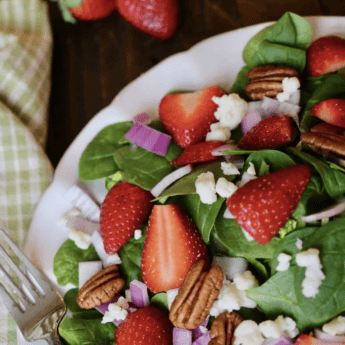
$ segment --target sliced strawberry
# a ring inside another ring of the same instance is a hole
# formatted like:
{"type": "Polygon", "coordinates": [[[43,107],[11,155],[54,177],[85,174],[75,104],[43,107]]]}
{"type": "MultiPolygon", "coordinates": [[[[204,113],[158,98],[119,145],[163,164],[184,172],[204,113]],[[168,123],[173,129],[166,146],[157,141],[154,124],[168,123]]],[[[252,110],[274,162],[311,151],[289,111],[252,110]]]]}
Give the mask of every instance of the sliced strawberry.
{"type": "Polygon", "coordinates": [[[295,343],[295,345],[328,345],[332,343],[334,342],[332,342],[320,340],[309,335],[305,334],[301,334],[297,339],[295,343]]]}
{"type": "Polygon", "coordinates": [[[70,7],[69,10],[76,19],[83,21],[89,21],[101,19],[106,17],[110,15],[116,8],[116,0],[83,0],[80,6],[76,7],[70,7]]]}
{"type": "Polygon", "coordinates": [[[110,189],[103,202],[101,207],[100,222],[100,229],[104,244],[105,251],[109,254],[115,253],[119,249],[133,236],[135,230],[142,225],[149,215],[153,206],[152,200],[153,198],[152,194],[138,186],[125,182],[120,182],[110,189]]]}
{"type": "Polygon", "coordinates": [[[311,108],[311,116],[316,117],[332,125],[340,127],[345,128],[345,100],[338,98],[333,98],[322,101],[311,108]]]}
{"type": "Polygon", "coordinates": [[[147,34],[159,39],[167,39],[173,36],[177,28],[178,22],[178,4],[177,0],[132,0],[117,0],[117,9],[121,16],[135,28],[147,34]]]}
{"type": "Polygon", "coordinates": [[[293,122],[291,117],[286,115],[275,115],[264,119],[261,121],[247,132],[245,134],[239,142],[238,147],[249,150],[272,149],[288,143],[292,140],[293,136],[293,122]]]}
{"type": "Polygon", "coordinates": [[[212,155],[212,151],[221,146],[225,143],[221,141],[209,141],[207,142],[201,142],[190,146],[185,149],[175,160],[171,161],[171,165],[184,165],[203,162],[213,161],[218,159],[221,157],[212,155]]]}
{"type": "Polygon", "coordinates": [[[168,317],[163,311],[153,306],[148,306],[139,309],[128,315],[126,319],[119,325],[115,332],[115,341],[117,345],[134,345],[138,344],[167,345],[173,345],[173,326],[168,317]]]}
{"type": "Polygon", "coordinates": [[[258,242],[263,245],[269,242],[279,231],[290,217],[292,213],[295,209],[306,186],[311,176],[310,168],[306,165],[297,165],[270,174],[261,176],[256,179],[250,181],[236,191],[226,202],[229,210],[234,217],[237,223],[246,231],[258,242]]]}
{"type": "Polygon", "coordinates": [[[311,128],[311,132],[329,133],[331,134],[344,135],[344,128],[333,125],[326,122],[322,122],[316,125],[311,128]]]}
{"type": "Polygon", "coordinates": [[[314,76],[318,76],[333,72],[345,67],[345,39],[335,36],[325,36],[318,39],[311,44],[307,51],[307,70],[310,75],[314,76]]]}
{"type": "Polygon", "coordinates": [[[184,148],[204,140],[210,129],[210,124],[217,122],[214,114],[218,107],[218,105],[211,100],[213,96],[221,97],[226,94],[216,86],[212,86],[201,90],[190,93],[173,94],[167,95],[161,100],[159,107],[159,116],[161,121],[166,129],[172,137],[175,142],[184,148]]]}
{"type": "Polygon", "coordinates": [[[141,263],[141,272],[143,280],[152,292],[157,292],[170,290],[181,286],[186,275],[191,266],[196,262],[202,259],[209,262],[206,246],[198,230],[193,222],[182,209],[179,205],[155,205],[150,216],[141,263]]]}

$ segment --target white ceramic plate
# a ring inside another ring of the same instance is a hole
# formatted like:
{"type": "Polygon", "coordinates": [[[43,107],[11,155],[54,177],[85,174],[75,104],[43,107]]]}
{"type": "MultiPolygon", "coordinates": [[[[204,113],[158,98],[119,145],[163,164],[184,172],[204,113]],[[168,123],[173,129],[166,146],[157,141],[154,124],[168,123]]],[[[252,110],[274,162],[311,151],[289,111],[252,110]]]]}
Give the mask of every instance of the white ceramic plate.
{"type": "MultiPolygon", "coordinates": [[[[101,129],[112,123],[129,120],[139,113],[144,111],[156,116],[159,103],[162,98],[167,92],[177,89],[197,89],[216,84],[225,89],[229,90],[243,64],[242,52],[249,39],[260,30],[271,23],[265,23],[229,32],[204,40],[185,52],[171,56],[132,82],[122,90],[109,106],[98,113],[85,127],[77,137],[62,158],[56,170],[53,182],[44,194],[35,212],[25,246],[25,252],[33,261],[52,281],[56,283],[52,268],[55,254],[58,249],[67,238],[67,234],[56,224],[71,207],[64,197],[67,190],[74,184],[78,182],[78,162],[81,155],[86,146],[101,129]]],[[[313,39],[329,34],[335,34],[345,37],[345,17],[306,17],[313,30],[313,39]]],[[[88,188],[100,203],[105,195],[105,189],[102,182],[86,184],[88,188]]],[[[58,287],[61,292],[65,291],[58,287]]]]}

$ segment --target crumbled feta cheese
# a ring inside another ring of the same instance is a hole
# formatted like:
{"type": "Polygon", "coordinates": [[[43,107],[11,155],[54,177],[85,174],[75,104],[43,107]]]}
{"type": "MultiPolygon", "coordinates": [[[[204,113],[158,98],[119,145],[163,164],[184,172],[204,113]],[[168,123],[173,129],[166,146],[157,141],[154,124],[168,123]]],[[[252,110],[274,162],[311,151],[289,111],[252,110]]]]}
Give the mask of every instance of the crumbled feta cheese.
{"type": "Polygon", "coordinates": [[[255,167],[253,163],[251,162],[250,161],[249,166],[246,172],[250,175],[255,176],[256,174],[255,167]]]}
{"type": "Polygon", "coordinates": [[[104,266],[107,267],[113,265],[117,265],[122,264],[122,261],[118,253],[114,253],[116,254],[111,254],[106,256],[104,260],[104,266]]]}
{"type": "Polygon", "coordinates": [[[243,118],[247,115],[248,109],[248,103],[244,100],[237,94],[233,93],[234,94],[224,95],[220,97],[213,96],[212,98],[213,102],[217,104],[218,108],[214,115],[220,123],[222,127],[227,127],[231,130],[236,128],[241,122],[243,118]]]}
{"type": "Polygon", "coordinates": [[[290,266],[290,260],[293,258],[289,255],[284,253],[280,253],[277,258],[278,262],[278,266],[276,268],[277,271],[286,271],[290,266]]]}
{"type": "Polygon", "coordinates": [[[203,326],[199,326],[199,331],[200,329],[201,333],[206,334],[204,333],[208,332],[208,329],[207,328],[203,326]]]}
{"type": "Polygon", "coordinates": [[[125,290],[125,297],[130,303],[132,301],[131,296],[131,294],[130,289],[126,289],[128,290],[125,290]]]}
{"type": "Polygon", "coordinates": [[[215,181],[214,176],[212,172],[207,172],[199,175],[195,183],[196,191],[196,192],[200,197],[201,202],[206,204],[210,204],[214,203],[217,199],[215,181]]]}
{"type": "Polygon", "coordinates": [[[167,291],[167,300],[169,311],[174,300],[178,294],[179,290],[179,288],[175,288],[177,289],[172,289],[167,291]]]}
{"type": "Polygon", "coordinates": [[[310,248],[307,250],[296,254],[296,262],[298,266],[302,267],[306,267],[305,278],[302,283],[302,288],[303,288],[302,292],[305,297],[311,297],[315,298],[315,297],[319,291],[319,287],[323,279],[325,279],[325,276],[321,269],[322,267],[319,256],[319,250],[314,248],[310,248]]]}
{"type": "Polygon", "coordinates": [[[259,328],[261,332],[265,338],[273,338],[278,339],[281,335],[282,332],[281,331],[280,325],[275,322],[271,320],[267,320],[267,321],[262,322],[259,324],[259,328]]]}
{"type": "Polygon", "coordinates": [[[116,303],[116,304],[122,308],[127,310],[128,308],[129,310],[129,300],[121,296],[116,303]]]}
{"type": "Polygon", "coordinates": [[[231,196],[237,189],[237,186],[233,183],[229,181],[223,177],[221,177],[217,180],[216,187],[216,192],[222,197],[227,198],[231,196]]]}
{"type": "Polygon", "coordinates": [[[234,334],[235,338],[234,345],[261,345],[264,340],[264,339],[261,333],[258,325],[255,321],[251,320],[244,320],[244,321],[240,323],[238,327],[235,330],[234,334]]]}
{"type": "Polygon", "coordinates": [[[142,236],[142,230],[138,229],[134,231],[134,239],[137,240],[141,238],[142,236]]]}
{"type": "Polygon", "coordinates": [[[128,311],[120,306],[117,301],[117,303],[113,303],[109,304],[108,309],[107,313],[106,311],[102,319],[101,323],[105,323],[112,322],[115,320],[125,320],[128,314],[128,311]]]}
{"type": "Polygon", "coordinates": [[[292,94],[300,88],[300,82],[298,78],[296,77],[291,77],[293,78],[285,77],[282,82],[283,92],[279,93],[278,94],[276,97],[280,102],[284,102],[288,100],[292,94]]]}
{"type": "Polygon", "coordinates": [[[301,250],[303,246],[303,241],[302,240],[298,238],[296,242],[296,244],[297,248],[301,250]]]}
{"type": "Polygon", "coordinates": [[[234,282],[239,290],[248,290],[259,286],[259,284],[257,280],[250,270],[248,270],[243,273],[244,274],[238,273],[234,276],[234,282]]]}
{"type": "Polygon", "coordinates": [[[90,246],[91,242],[91,236],[81,231],[78,231],[74,229],[70,229],[68,233],[68,238],[71,239],[75,243],[77,247],[84,250],[88,248],[90,246]]]}
{"type": "Polygon", "coordinates": [[[323,324],[322,330],[326,333],[331,334],[329,335],[334,336],[345,335],[345,317],[341,316],[338,316],[328,323],[324,325],[323,324]]]}
{"type": "Polygon", "coordinates": [[[212,130],[206,134],[205,142],[206,141],[227,141],[230,139],[231,135],[230,129],[228,127],[224,127],[220,125],[220,122],[212,124],[211,123],[210,129],[212,130]]]}
{"type": "Polygon", "coordinates": [[[236,175],[240,174],[239,170],[236,165],[230,162],[221,162],[221,168],[225,176],[226,175],[236,175]]]}
{"type": "Polygon", "coordinates": [[[285,335],[291,338],[295,338],[299,333],[299,329],[296,327],[296,323],[293,319],[289,317],[285,317],[281,315],[276,318],[275,322],[280,324],[280,326],[282,330],[285,335]]]}
{"type": "Polygon", "coordinates": [[[256,176],[256,174],[255,167],[251,161],[249,164],[249,165],[248,169],[242,174],[242,178],[241,179],[237,184],[238,188],[242,187],[245,184],[251,180],[258,178],[256,176]]]}
{"type": "Polygon", "coordinates": [[[277,339],[283,336],[287,336],[293,338],[299,334],[299,330],[296,327],[296,322],[289,317],[284,318],[281,314],[274,321],[270,320],[259,323],[259,328],[262,334],[266,338],[273,338],[277,339]]]}

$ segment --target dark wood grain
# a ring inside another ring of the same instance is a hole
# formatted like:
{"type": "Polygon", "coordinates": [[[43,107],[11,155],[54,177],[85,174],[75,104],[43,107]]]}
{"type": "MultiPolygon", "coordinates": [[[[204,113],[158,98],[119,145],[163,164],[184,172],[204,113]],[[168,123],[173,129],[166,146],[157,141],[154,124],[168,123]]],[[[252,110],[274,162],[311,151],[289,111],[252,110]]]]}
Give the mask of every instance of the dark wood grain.
{"type": "Polygon", "coordinates": [[[133,28],[121,18],[117,12],[105,19],[93,22],[80,22],[75,25],[64,23],[55,2],[48,2],[54,41],[52,77],[48,140],[46,150],[55,167],[65,151],[85,125],[99,110],[108,105],[121,89],[130,82],[168,56],[186,50],[203,39],[234,29],[267,21],[277,20],[285,11],[291,11],[301,15],[326,15],[345,16],[345,1],[334,0],[185,0],[179,2],[180,12],[180,21],[177,33],[169,40],[161,41],[144,34],[133,28]]]}

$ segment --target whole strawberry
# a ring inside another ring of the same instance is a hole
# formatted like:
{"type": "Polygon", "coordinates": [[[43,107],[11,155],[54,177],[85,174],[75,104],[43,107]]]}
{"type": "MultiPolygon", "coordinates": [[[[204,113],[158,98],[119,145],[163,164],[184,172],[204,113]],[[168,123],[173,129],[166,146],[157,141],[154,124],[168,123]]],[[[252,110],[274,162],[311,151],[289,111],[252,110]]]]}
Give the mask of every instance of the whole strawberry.
{"type": "Polygon", "coordinates": [[[270,174],[261,176],[248,182],[242,187],[237,189],[235,193],[229,198],[226,203],[229,210],[234,217],[237,223],[246,231],[258,242],[263,245],[269,242],[275,236],[288,220],[295,209],[306,186],[310,179],[311,175],[309,166],[305,165],[296,165],[270,174]]]}
{"type": "Polygon", "coordinates": [[[115,340],[117,345],[172,345],[172,340],[173,326],[168,317],[163,311],[153,306],[149,306],[147,307],[143,307],[132,313],[119,325],[115,332],[115,340]]]}
{"type": "Polygon", "coordinates": [[[152,194],[138,186],[125,182],[120,182],[110,189],[103,202],[101,207],[100,222],[100,229],[104,244],[105,251],[109,254],[115,253],[119,249],[133,236],[135,230],[145,222],[151,211],[153,204],[151,201],[153,198],[152,194]]]}

